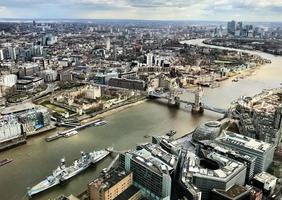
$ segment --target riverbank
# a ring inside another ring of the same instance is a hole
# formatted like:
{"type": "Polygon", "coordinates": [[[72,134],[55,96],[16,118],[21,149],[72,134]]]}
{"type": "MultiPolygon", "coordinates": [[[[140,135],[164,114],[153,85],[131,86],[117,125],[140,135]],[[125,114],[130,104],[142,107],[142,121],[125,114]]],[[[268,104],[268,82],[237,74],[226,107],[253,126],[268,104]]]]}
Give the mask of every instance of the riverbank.
{"type": "MultiPolygon", "coordinates": [[[[264,65],[259,65],[257,66],[256,67],[243,70],[231,76],[228,77],[231,78],[236,78],[240,79],[238,78],[242,79],[246,78],[255,74],[257,70],[258,70],[264,65]]],[[[263,64],[265,65],[267,64],[263,64]]]]}
{"type": "Polygon", "coordinates": [[[245,39],[227,38],[210,38],[212,39],[207,39],[202,42],[207,45],[211,45],[221,47],[232,48],[240,50],[259,51],[271,54],[275,56],[280,56],[282,55],[282,51],[278,49],[282,48],[281,47],[281,42],[280,44],[276,44],[274,45],[279,45],[274,48],[272,48],[274,43],[272,41],[272,44],[268,42],[270,41],[261,40],[245,39]],[[266,41],[269,44],[265,44],[266,41]],[[259,44],[257,43],[259,40],[259,44]]]}
{"type": "MultiPolygon", "coordinates": [[[[238,82],[239,78],[243,79],[250,76],[262,66],[271,63],[270,59],[268,59],[256,53],[250,52],[244,52],[238,50],[210,45],[204,43],[209,39],[199,39],[196,44],[194,41],[196,40],[190,40],[182,41],[178,42],[183,45],[188,44],[187,50],[196,48],[194,49],[199,52],[206,50],[212,55],[214,54],[215,58],[206,57],[210,62],[208,66],[202,66],[199,73],[203,72],[202,76],[196,77],[191,76],[189,80],[195,84],[199,84],[205,87],[220,88],[219,82],[224,82],[231,79],[234,82],[238,82]],[[214,71],[213,75],[205,72],[210,70],[211,67],[214,71]],[[220,49],[219,53],[213,49],[220,49]],[[243,52],[239,53],[238,52],[243,52]]],[[[198,54],[201,55],[201,53],[198,54]]]]}
{"type": "Polygon", "coordinates": [[[103,118],[109,116],[113,114],[129,108],[143,103],[147,101],[147,99],[145,98],[143,99],[141,99],[135,102],[130,103],[119,106],[118,107],[107,110],[92,117],[85,119],[82,120],[81,123],[84,124],[100,118],[103,118]]]}

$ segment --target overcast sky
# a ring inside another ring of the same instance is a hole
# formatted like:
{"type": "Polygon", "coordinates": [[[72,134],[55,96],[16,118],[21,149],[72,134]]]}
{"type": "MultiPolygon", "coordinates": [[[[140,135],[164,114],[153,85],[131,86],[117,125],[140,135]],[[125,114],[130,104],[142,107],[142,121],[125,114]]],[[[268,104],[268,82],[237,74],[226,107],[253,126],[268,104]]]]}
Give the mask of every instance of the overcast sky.
{"type": "Polygon", "coordinates": [[[142,19],[165,20],[215,20],[226,21],[232,19],[246,21],[282,21],[282,0],[0,0],[0,18],[57,18],[100,19],[142,19]]]}

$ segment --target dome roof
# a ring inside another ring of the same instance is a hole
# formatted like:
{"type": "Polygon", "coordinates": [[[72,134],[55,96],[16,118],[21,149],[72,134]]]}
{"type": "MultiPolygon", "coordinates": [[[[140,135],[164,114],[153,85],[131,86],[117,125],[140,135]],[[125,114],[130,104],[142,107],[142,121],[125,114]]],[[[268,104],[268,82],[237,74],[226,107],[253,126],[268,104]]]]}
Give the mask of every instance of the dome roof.
{"type": "Polygon", "coordinates": [[[221,131],[221,123],[217,121],[211,121],[200,125],[200,126],[195,129],[192,136],[193,140],[197,141],[208,140],[213,140],[219,136],[221,131]]]}

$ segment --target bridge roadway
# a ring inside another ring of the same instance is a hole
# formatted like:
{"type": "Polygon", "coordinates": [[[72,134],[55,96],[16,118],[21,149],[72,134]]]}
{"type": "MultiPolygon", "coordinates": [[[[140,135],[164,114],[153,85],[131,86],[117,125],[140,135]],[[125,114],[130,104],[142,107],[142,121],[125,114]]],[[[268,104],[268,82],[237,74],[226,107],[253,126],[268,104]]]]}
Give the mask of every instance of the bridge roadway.
{"type": "MultiPolygon", "coordinates": [[[[161,98],[165,99],[170,100],[170,94],[169,92],[161,94],[158,93],[154,91],[150,91],[152,92],[148,92],[148,95],[156,98],[161,98]]],[[[224,109],[212,107],[204,104],[202,105],[205,110],[209,110],[214,112],[222,114],[226,114],[228,110],[224,109]]],[[[92,81],[91,85],[96,86],[104,87],[112,89],[123,90],[128,90],[130,89],[124,88],[123,88],[111,86],[101,84],[93,83],[92,81]]],[[[179,102],[184,104],[193,106],[194,104],[194,102],[190,102],[185,100],[181,100],[180,98],[179,102]]],[[[87,82],[83,82],[81,83],[85,83],[87,82]]]]}
{"type": "MultiPolygon", "coordinates": [[[[161,94],[158,93],[154,91],[152,91],[147,94],[152,97],[165,99],[169,100],[171,99],[170,94],[169,92],[161,94]]],[[[212,111],[218,113],[222,114],[226,114],[227,113],[227,109],[224,109],[213,107],[203,104],[202,107],[206,110],[212,111]]],[[[179,102],[184,104],[193,106],[194,104],[194,102],[192,102],[185,100],[180,99],[179,102]]]]}

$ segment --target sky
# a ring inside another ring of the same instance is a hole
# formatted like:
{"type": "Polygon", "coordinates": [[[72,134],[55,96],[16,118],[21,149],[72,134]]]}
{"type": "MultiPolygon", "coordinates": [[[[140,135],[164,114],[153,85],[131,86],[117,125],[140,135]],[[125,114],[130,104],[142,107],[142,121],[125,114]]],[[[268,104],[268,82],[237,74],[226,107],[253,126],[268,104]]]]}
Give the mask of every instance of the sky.
{"type": "Polygon", "coordinates": [[[232,19],[246,21],[273,21],[282,22],[282,0],[0,0],[0,18],[27,18],[56,19],[60,18],[75,19],[133,19],[156,20],[206,20],[227,21],[232,19]]]}

